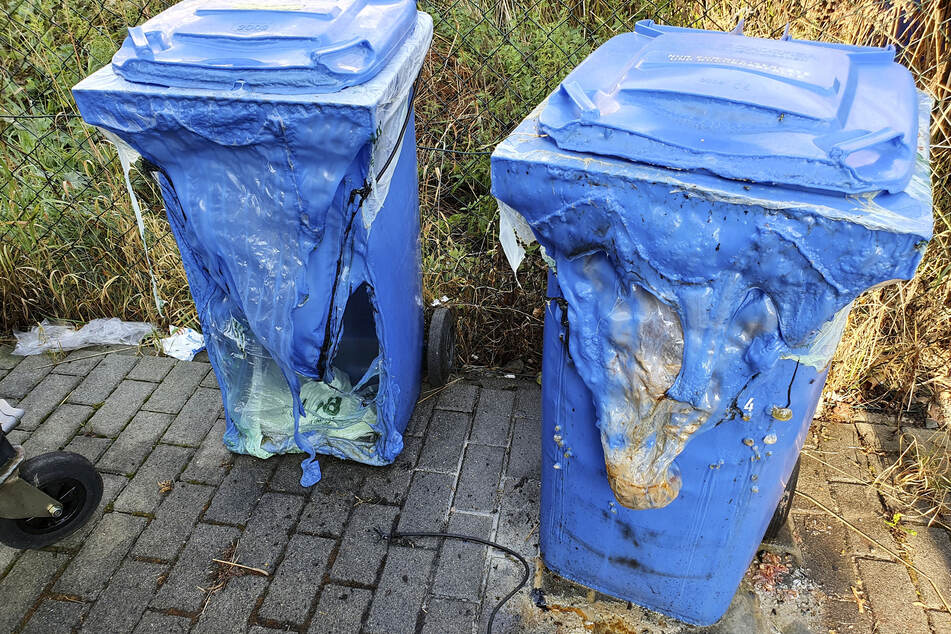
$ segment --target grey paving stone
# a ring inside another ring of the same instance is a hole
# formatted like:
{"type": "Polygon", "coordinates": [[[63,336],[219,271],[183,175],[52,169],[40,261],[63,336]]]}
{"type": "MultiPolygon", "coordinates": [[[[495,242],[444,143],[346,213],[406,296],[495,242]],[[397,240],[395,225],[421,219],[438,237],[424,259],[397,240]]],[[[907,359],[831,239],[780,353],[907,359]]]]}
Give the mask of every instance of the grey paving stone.
{"type": "Polygon", "coordinates": [[[128,474],[134,474],[170,423],[172,419],[171,415],[145,411],[139,411],[119,435],[97,464],[98,468],[128,474]]]}
{"type": "Polygon", "coordinates": [[[239,455],[235,460],[230,472],[221,484],[211,504],[204,515],[204,520],[221,523],[243,525],[250,515],[252,509],[264,490],[275,464],[270,461],[262,460],[251,456],[239,455]]]}
{"type": "MultiPolygon", "coordinates": [[[[30,432],[25,431],[16,429],[8,432],[7,437],[9,441],[13,444],[17,444],[21,445],[29,438],[30,432]]],[[[16,406],[11,403],[11,405],[16,406]]]]}
{"type": "Polygon", "coordinates": [[[505,453],[505,448],[470,443],[467,448],[454,499],[454,507],[464,510],[472,510],[484,512],[491,512],[497,507],[500,481],[505,453]]]}
{"type": "Polygon", "coordinates": [[[190,362],[178,362],[162,381],[143,406],[144,410],[173,414],[178,413],[210,368],[209,364],[190,362]]]}
{"type": "Polygon", "coordinates": [[[152,598],[161,577],[167,569],[166,565],[130,560],[126,560],[116,573],[111,578],[108,584],[86,617],[83,624],[85,630],[91,632],[131,632],[139,621],[152,598]]]}
{"type": "Polygon", "coordinates": [[[51,373],[66,374],[77,376],[87,376],[106,355],[101,354],[101,351],[92,347],[70,351],[62,361],[53,366],[51,373]]]}
{"type": "MultiPolygon", "coordinates": [[[[801,491],[814,498],[823,505],[830,509],[837,511],[837,506],[831,495],[831,491],[829,487],[827,470],[825,466],[812,457],[814,450],[810,450],[802,455],[799,477],[797,483],[797,491],[801,491]]],[[[802,495],[793,497],[793,508],[809,512],[825,513],[821,509],[802,495]]]]}
{"type": "Polygon", "coordinates": [[[25,357],[12,355],[13,346],[7,345],[0,345],[0,369],[7,370],[12,370],[25,357]]]}
{"type": "Polygon", "coordinates": [[[154,518],[145,529],[137,541],[132,552],[136,555],[165,560],[173,559],[190,535],[194,525],[209,502],[214,492],[214,487],[197,484],[178,482],[158,507],[154,518]]]}
{"type": "Polygon", "coordinates": [[[540,481],[527,478],[514,479],[506,477],[503,482],[503,492],[499,515],[496,540],[508,546],[525,557],[532,558],[538,553],[538,539],[539,505],[541,485],[540,481]]]}
{"type": "Polygon", "coordinates": [[[331,573],[333,579],[370,585],[375,583],[377,574],[387,550],[387,543],[380,538],[380,531],[385,535],[390,533],[394,519],[399,511],[396,507],[368,504],[360,504],[354,509],[339,548],[331,573]]]}
{"type": "Polygon", "coordinates": [[[68,634],[80,625],[83,613],[87,607],[87,604],[70,601],[63,601],[47,598],[39,605],[20,634],[52,634],[57,633],[68,634]]]}
{"type": "Polygon", "coordinates": [[[884,511],[881,501],[877,492],[873,487],[864,485],[835,483],[831,483],[830,486],[833,497],[836,501],[840,513],[847,519],[859,517],[880,516],[884,511]]]}
{"type": "Polygon", "coordinates": [[[541,479],[541,423],[539,418],[517,418],[514,420],[509,463],[507,469],[507,475],[514,478],[524,478],[541,479]]]}
{"type": "Polygon", "coordinates": [[[822,632],[835,632],[844,634],[851,632],[859,633],[872,632],[872,622],[870,611],[867,606],[863,607],[863,612],[859,613],[857,604],[855,600],[839,600],[827,598],[820,603],[822,632]]]}
{"type": "Polygon", "coordinates": [[[451,385],[439,393],[436,405],[436,409],[448,410],[471,413],[475,406],[479,391],[479,387],[474,384],[463,382],[459,382],[451,385]]]}
{"type": "Polygon", "coordinates": [[[197,524],[192,534],[169,575],[153,599],[151,606],[159,610],[175,609],[185,612],[195,612],[200,609],[205,599],[205,590],[212,585],[212,572],[219,568],[212,560],[223,557],[237,541],[240,532],[234,527],[203,524],[197,524]]]}
{"type": "Polygon", "coordinates": [[[434,553],[427,550],[394,546],[389,549],[383,573],[371,604],[370,611],[364,630],[367,634],[415,634],[416,625],[427,589],[434,557],[434,553]]]}
{"type": "Polygon", "coordinates": [[[298,534],[290,538],[285,555],[272,580],[258,613],[259,617],[278,622],[302,625],[306,621],[311,604],[322,580],[331,553],[335,545],[334,540],[298,534]]]}
{"type": "Polygon", "coordinates": [[[129,379],[152,382],[156,383],[161,382],[177,362],[174,358],[154,356],[144,356],[137,359],[135,366],[129,373],[129,379]]]}
{"type": "Polygon", "coordinates": [[[193,450],[188,448],[160,444],[156,446],[114,503],[115,510],[126,512],[153,513],[164,496],[160,483],[171,482],[173,487],[178,475],[186,465],[193,450]]]}
{"type": "Polygon", "coordinates": [[[826,423],[821,428],[819,456],[830,465],[829,474],[833,480],[846,480],[853,479],[859,481],[864,481],[868,474],[868,463],[864,448],[853,424],[845,422],[826,423]]]}
{"type": "Polygon", "coordinates": [[[182,475],[183,480],[215,485],[219,484],[224,478],[234,461],[235,456],[224,446],[222,439],[225,429],[225,423],[224,419],[219,419],[206,436],[195,455],[182,475]]]}
{"type": "Polygon", "coordinates": [[[401,513],[399,524],[399,531],[440,531],[446,523],[450,503],[454,476],[447,474],[416,471],[401,513]]]}
{"type": "Polygon", "coordinates": [[[318,606],[313,616],[308,634],[359,634],[363,620],[363,616],[372,597],[371,591],[335,585],[328,585],[323,588],[318,606]]]}
{"type": "Polygon", "coordinates": [[[81,435],[76,436],[66,445],[65,450],[79,454],[85,457],[92,463],[96,463],[112,443],[112,439],[81,435]]]}
{"type": "Polygon", "coordinates": [[[68,556],[64,554],[31,550],[23,553],[0,583],[0,632],[13,632],[39,597],[42,590],[54,577],[58,570],[67,562],[68,556]]]}
{"type": "Polygon", "coordinates": [[[216,376],[214,372],[209,372],[205,377],[199,384],[202,387],[216,389],[220,389],[216,376]]]}
{"type": "Polygon", "coordinates": [[[80,381],[79,377],[53,374],[45,377],[23,400],[18,403],[18,407],[26,411],[20,421],[19,429],[26,431],[36,430],[42,422],[61,404],[80,381]]]}
{"type": "Polygon", "coordinates": [[[97,510],[87,523],[75,533],[57,543],[57,547],[68,549],[76,549],[83,545],[88,537],[94,530],[98,530],[98,525],[105,513],[107,508],[111,505],[124,487],[128,482],[127,477],[105,473],[100,473],[104,486],[103,497],[97,510]]]}
{"type": "Polygon", "coordinates": [[[28,440],[22,444],[28,456],[34,456],[44,453],[63,449],[93,412],[91,407],[77,405],[65,404],[59,406],[39,427],[32,432],[28,440]]]}
{"type": "Polygon", "coordinates": [[[111,354],[104,357],[89,374],[82,373],[85,377],[76,389],[70,396],[69,402],[86,405],[97,405],[104,402],[121,383],[135,363],[135,357],[119,354],[111,354]]]}
{"type": "Polygon", "coordinates": [[[248,620],[260,596],[267,586],[267,578],[250,574],[230,579],[225,588],[212,594],[197,623],[192,632],[218,634],[227,632],[244,633],[248,628],[248,620]]]}
{"type": "Polygon", "coordinates": [[[945,611],[929,611],[928,613],[929,622],[934,632],[938,634],[949,632],[951,632],[951,614],[945,611]]]}
{"type": "Polygon", "coordinates": [[[87,430],[101,436],[115,437],[134,416],[149,395],[155,388],[154,384],[143,382],[124,380],[118,386],[99,408],[87,424],[87,430]]]}
{"type": "Polygon", "coordinates": [[[791,520],[801,548],[806,567],[811,572],[810,577],[817,580],[827,594],[844,599],[852,596],[851,587],[857,583],[847,553],[846,529],[836,519],[823,515],[792,514],[791,520]]]}
{"type": "Polygon", "coordinates": [[[138,517],[120,513],[107,513],[55,584],[54,590],[59,593],[68,594],[89,599],[95,599],[118,567],[147,522],[146,518],[138,517]]]}
{"type": "Polygon", "coordinates": [[[404,449],[391,465],[380,467],[370,467],[360,490],[360,498],[370,501],[400,504],[405,498],[409,487],[413,469],[420,451],[421,439],[414,437],[404,437],[404,449]]]}
{"type": "Polygon", "coordinates": [[[181,616],[176,616],[149,611],[146,611],[136,627],[133,634],[185,634],[190,630],[192,623],[191,619],[181,616]]]}
{"type": "Polygon", "coordinates": [[[930,630],[925,612],[916,605],[917,595],[904,565],[860,559],[857,563],[867,597],[870,602],[875,623],[875,632],[882,634],[930,634],[930,630]]]}
{"type": "Polygon", "coordinates": [[[508,446],[512,412],[516,394],[514,390],[483,389],[480,394],[478,406],[476,410],[470,435],[470,441],[499,446],[508,446]]]}
{"type": "Polygon", "coordinates": [[[222,397],[218,390],[198,388],[188,400],[163,437],[163,442],[192,446],[198,446],[206,436],[222,412],[222,397]]]}
{"type": "Polygon", "coordinates": [[[315,491],[304,507],[296,531],[323,536],[338,536],[342,534],[352,505],[356,502],[353,496],[334,492],[329,493],[315,491]]]}
{"type": "Polygon", "coordinates": [[[10,547],[0,543],[0,579],[2,579],[7,570],[22,551],[10,547]]]}
{"type": "MultiPolygon", "coordinates": [[[[520,582],[524,572],[519,562],[505,557],[495,557],[490,560],[488,579],[477,631],[486,632],[489,617],[493,607],[520,582]]],[[[494,621],[493,634],[521,634],[525,632],[540,633],[538,628],[526,622],[519,610],[529,600],[526,596],[530,590],[530,582],[499,609],[494,621]]]]}
{"type": "Polygon", "coordinates": [[[861,557],[879,559],[890,561],[898,561],[887,551],[898,552],[899,548],[886,522],[886,516],[869,516],[854,517],[848,520],[853,526],[865,535],[861,535],[853,531],[846,531],[846,536],[851,548],[851,553],[861,557]],[[873,541],[868,540],[865,536],[871,537],[873,541]]]}
{"type": "Polygon", "coordinates": [[[424,436],[426,430],[436,403],[436,398],[421,396],[421,402],[418,402],[413,412],[404,432],[404,436],[424,436]]]}
{"type": "Polygon", "coordinates": [[[517,417],[535,419],[540,421],[542,413],[541,400],[541,390],[540,386],[533,384],[524,382],[520,382],[516,392],[515,407],[514,415],[517,417]]]}
{"type": "Polygon", "coordinates": [[[479,604],[451,599],[435,598],[428,602],[422,634],[472,634],[479,615],[479,604]]]}
{"type": "Polygon", "coordinates": [[[918,586],[922,597],[927,606],[943,610],[943,598],[951,601],[951,540],[946,530],[941,528],[918,527],[912,534],[905,534],[905,540],[915,566],[929,577],[930,581],[919,575],[918,586]],[[936,585],[940,594],[936,592],[931,580],[936,585]]]}
{"type": "Polygon", "coordinates": [[[423,447],[416,468],[447,472],[457,472],[465,440],[469,430],[469,415],[464,413],[435,410],[424,440],[423,447]]]}
{"type": "Polygon", "coordinates": [[[276,463],[275,471],[268,485],[269,490],[302,495],[309,495],[311,490],[300,485],[300,480],[302,472],[300,465],[303,457],[299,454],[284,454],[268,459],[276,463]]]}
{"type": "MultiPolygon", "coordinates": [[[[438,596],[456,598],[479,602],[486,568],[487,550],[485,546],[453,539],[444,539],[441,547],[431,594],[438,596]]],[[[493,527],[492,517],[453,512],[450,518],[448,532],[490,539],[493,527]]]]}
{"type": "Polygon", "coordinates": [[[22,399],[51,372],[51,359],[45,355],[34,355],[27,357],[23,357],[0,382],[0,398],[9,399],[22,399]]]}
{"type": "Polygon", "coordinates": [[[321,480],[311,488],[316,492],[340,494],[352,498],[354,493],[359,491],[366,473],[372,469],[372,467],[354,461],[322,456],[320,460],[321,468],[321,480]]]}
{"type": "Polygon", "coordinates": [[[236,553],[237,560],[243,564],[269,571],[273,571],[288,541],[289,536],[296,523],[304,503],[304,498],[296,495],[267,492],[262,495],[252,514],[240,539],[236,553]]]}

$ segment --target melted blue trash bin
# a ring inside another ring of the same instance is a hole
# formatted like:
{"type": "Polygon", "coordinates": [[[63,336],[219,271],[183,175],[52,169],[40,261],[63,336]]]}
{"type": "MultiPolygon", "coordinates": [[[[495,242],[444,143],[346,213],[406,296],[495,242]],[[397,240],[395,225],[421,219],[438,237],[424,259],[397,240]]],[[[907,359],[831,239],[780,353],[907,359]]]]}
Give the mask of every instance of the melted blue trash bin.
{"type": "MultiPolygon", "coordinates": [[[[645,21],[597,49],[497,148],[492,158],[493,192],[500,202],[503,224],[525,239],[537,238],[551,267],[543,353],[543,463],[540,537],[543,559],[556,573],[606,593],[696,624],[711,624],[722,616],[759,544],[795,466],[852,302],[864,291],[895,280],[912,278],[932,233],[928,153],[929,100],[918,95],[909,72],[894,62],[892,50],[664,27],[645,21]]],[[[511,233],[501,236],[510,253],[518,248],[511,233]]]]}
{"type": "Polygon", "coordinates": [[[321,477],[315,454],[323,453],[376,465],[390,463],[402,449],[402,435],[419,392],[423,327],[416,155],[412,102],[413,86],[432,37],[432,20],[408,0],[266,0],[253,2],[187,0],[132,29],[111,64],[80,82],[72,91],[83,117],[119,145],[124,163],[136,153],[158,180],[194,298],[212,365],[222,389],[227,421],[224,443],[233,451],[263,457],[286,452],[307,452],[302,483],[307,487],[321,477]]]}

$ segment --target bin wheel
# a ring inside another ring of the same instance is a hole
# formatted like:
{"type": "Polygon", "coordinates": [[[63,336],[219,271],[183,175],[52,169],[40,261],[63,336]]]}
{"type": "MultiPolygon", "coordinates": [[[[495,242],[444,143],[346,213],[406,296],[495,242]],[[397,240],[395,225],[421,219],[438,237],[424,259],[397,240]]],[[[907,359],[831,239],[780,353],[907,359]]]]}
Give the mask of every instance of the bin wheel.
{"type": "Polygon", "coordinates": [[[764,540],[770,540],[775,539],[785,524],[791,509],[799,474],[800,468],[801,456],[797,461],[787,481],[785,489],[764,535],[764,540]]]}
{"type": "Polygon", "coordinates": [[[41,548],[57,542],[78,530],[90,519],[100,503],[103,492],[103,479],[86,457],[70,452],[51,452],[34,457],[22,463],[19,469],[19,477],[60,502],[63,512],[57,517],[48,516],[19,519],[0,519],[0,542],[14,548],[41,548]]]}
{"type": "Polygon", "coordinates": [[[437,308],[433,313],[429,328],[427,347],[427,371],[429,384],[436,387],[445,385],[454,366],[455,354],[455,318],[453,312],[447,308],[437,308]]]}

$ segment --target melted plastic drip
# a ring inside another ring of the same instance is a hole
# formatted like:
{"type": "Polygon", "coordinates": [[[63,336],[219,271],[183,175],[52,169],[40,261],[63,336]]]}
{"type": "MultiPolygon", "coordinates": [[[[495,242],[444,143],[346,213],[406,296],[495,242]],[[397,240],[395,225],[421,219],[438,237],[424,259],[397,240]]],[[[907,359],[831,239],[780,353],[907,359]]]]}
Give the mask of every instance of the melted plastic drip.
{"type": "Polygon", "coordinates": [[[537,133],[537,118],[543,103],[493,154],[493,191],[500,199],[504,244],[511,263],[517,267],[527,225],[553,259],[567,317],[568,351],[578,373],[592,395],[610,484],[620,504],[637,509],[665,507],[677,496],[681,480],[674,460],[693,436],[716,424],[773,416],[790,399],[787,393],[746,392],[743,403],[737,401],[761,374],[768,377],[782,357],[822,370],[832,357],[852,301],[868,288],[912,276],[931,232],[928,193],[919,183],[927,180],[927,137],[920,139],[920,169],[906,193],[880,197],[873,206],[851,198],[792,192],[565,152],[537,133]]]}
{"type": "Polygon", "coordinates": [[[166,300],[161,299],[158,290],[157,282],[150,256],[148,245],[145,234],[144,220],[139,202],[131,184],[130,177],[131,165],[141,158],[139,154],[119,137],[104,128],[99,128],[105,137],[116,147],[123,173],[124,179],[136,219],[138,231],[142,242],[150,280],[153,297],[159,316],[164,316],[163,309],[166,300]]]}

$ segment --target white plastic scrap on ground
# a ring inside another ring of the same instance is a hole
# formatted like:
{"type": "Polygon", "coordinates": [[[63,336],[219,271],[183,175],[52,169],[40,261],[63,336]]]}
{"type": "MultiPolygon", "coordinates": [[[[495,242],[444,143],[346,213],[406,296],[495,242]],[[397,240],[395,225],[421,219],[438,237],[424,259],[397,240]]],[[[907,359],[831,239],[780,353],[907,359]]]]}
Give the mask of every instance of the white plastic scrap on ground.
{"type": "Polygon", "coordinates": [[[188,327],[169,326],[170,337],[161,339],[161,342],[164,354],[180,360],[191,361],[195,355],[205,348],[204,338],[202,334],[188,327]]]}
{"type": "Polygon", "coordinates": [[[22,356],[36,355],[50,350],[61,351],[72,350],[94,345],[105,345],[114,344],[137,345],[141,340],[154,331],[154,326],[148,323],[123,321],[117,318],[94,319],[78,330],[72,326],[52,324],[45,320],[28,332],[17,332],[13,334],[18,342],[12,354],[22,356]]]}

